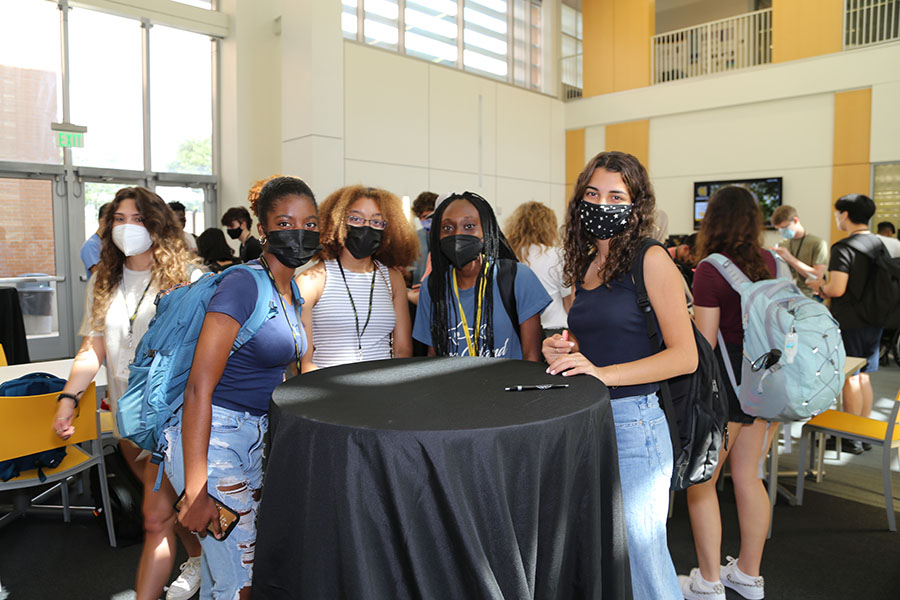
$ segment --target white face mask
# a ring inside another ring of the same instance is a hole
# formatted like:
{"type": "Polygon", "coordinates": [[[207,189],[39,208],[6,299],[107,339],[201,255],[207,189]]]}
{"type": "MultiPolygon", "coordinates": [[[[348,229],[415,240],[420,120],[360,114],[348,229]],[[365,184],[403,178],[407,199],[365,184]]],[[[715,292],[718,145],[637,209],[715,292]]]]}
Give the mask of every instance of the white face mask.
{"type": "Polygon", "coordinates": [[[121,224],[114,226],[112,233],[112,239],[114,244],[127,256],[132,256],[140,254],[148,250],[152,246],[152,241],[148,231],[144,226],[133,224],[121,224]]]}
{"type": "Polygon", "coordinates": [[[836,212],[834,214],[836,225],[836,226],[840,231],[841,229],[841,222],[840,213],[836,212]]]}

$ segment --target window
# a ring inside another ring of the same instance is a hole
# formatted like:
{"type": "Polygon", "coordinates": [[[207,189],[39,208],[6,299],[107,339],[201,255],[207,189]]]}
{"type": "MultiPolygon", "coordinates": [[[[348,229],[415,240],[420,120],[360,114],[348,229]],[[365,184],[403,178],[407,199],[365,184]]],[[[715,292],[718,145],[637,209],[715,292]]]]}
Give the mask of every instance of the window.
{"type": "Polygon", "coordinates": [[[184,230],[189,233],[199,236],[205,229],[204,220],[204,205],[205,195],[203,189],[186,187],[170,186],[165,186],[157,185],[155,191],[162,199],[168,203],[175,201],[181,202],[185,207],[186,224],[184,230]]]}
{"type": "Polygon", "coordinates": [[[469,71],[514,83],[520,86],[540,89],[542,85],[542,25],[540,0],[342,0],[341,28],[345,38],[396,51],[441,64],[454,65],[469,71]]]}
{"type": "Polygon", "coordinates": [[[876,212],[872,220],[873,230],[881,221],[889,221],[894,224],[895,228],[900,230],[900,163],[874,164],[873,199],[876,205],[876,212]]]}
{"type": "Polygon", "coordinates": [[[4,0],[0,18],[0,160],[60,164],[62,160],[62,153],[55,140],[49,124],[61,121],[60,34],[58,9],[52,3],[29,0],[4,0]]]}
{"type": "Polygon", "coordinates": [[[568,99],[581,97],[581,91],[583,86],[582,13],[564,3],[561,7],[561,80],[563,87],[563,96],[568,99]]]}
{"type": "Polygon", "coordinates": [[[209,37],[163,26],[154,26],[150,32],[151,155],[152,170],[160,172],[212,174],[211,144],[212,126],[212,85],[211,81],[212,45],[209,37]]]}

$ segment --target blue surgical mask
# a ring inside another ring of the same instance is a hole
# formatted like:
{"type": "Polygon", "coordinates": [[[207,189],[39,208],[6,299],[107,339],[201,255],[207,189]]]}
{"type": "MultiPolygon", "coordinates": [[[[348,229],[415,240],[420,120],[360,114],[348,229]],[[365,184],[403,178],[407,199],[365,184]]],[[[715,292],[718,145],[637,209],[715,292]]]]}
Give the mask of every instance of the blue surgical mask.
{"type": "Polygon", "coordinates": [[[793,239],[795,237],[795,233],[789,226],[784,228],[779,228],[778,230],[782,237],[789,240],[793,239]]]}
{"type": "Polygon", "coordinates": [[[421,219],[421,223],[422,227],[426,232],[430,232],[432,221],[432,217],[427,217],[429,218],[421,219]]]}

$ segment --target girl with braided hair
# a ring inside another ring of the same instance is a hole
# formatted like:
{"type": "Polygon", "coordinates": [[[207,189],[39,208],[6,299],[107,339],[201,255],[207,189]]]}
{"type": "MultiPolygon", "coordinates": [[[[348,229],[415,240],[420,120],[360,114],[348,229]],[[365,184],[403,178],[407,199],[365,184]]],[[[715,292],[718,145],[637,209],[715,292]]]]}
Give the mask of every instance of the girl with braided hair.
{"type": "Polygon", "coordinates": [[[432,271],[421,287],[413,337],[429,347],[429,355],[450,356],[487,356],[541,361],[541,333],[540,314],[551,301],[536,275],[525,264],[516,264],[515,255],[501,232],[493,211],[486,200],[473,192],[449,195],[433,212],[430,239],[432,271]],[[515,279],[510,283],[516,308],[513,316],[502,295],[499,278],[504,275],[515,279]]]}

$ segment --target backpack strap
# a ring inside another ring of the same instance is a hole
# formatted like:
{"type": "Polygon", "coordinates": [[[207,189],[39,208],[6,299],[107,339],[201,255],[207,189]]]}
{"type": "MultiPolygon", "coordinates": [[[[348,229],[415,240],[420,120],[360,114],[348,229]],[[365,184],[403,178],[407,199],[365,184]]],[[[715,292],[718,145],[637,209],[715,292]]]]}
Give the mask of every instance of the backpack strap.
{"type": "MultiPolygon", "coordinates": [[[[664,246],[654,239],[648,237],[643,240],[641,247],[632,264],[632,278],[635,285],[637,306],[644,316],[646,332],[651,344],[651,349],[657,353],[664,349],[664,345],[647,291],[644,276],[644,262],[647,251],[654,246],[660,246],[665,250],[664,246]],[[653,343],[655,339],[655,348],[653,343]]],[[[667,422],[670,434],[670,440],[677,455],[680,439],[675,416],[676,414],[667,380],[658,381],[664,411],[667,416],[667,422]]],[[[667,250],[665,255],[669,256],[667,250]]]]}
{"type": "Polygon", "coordinates": [[[775,252],[768,250],[773,256],[776,267],[776,278],[791,281],[793,281],[793,277],[789,266],[786,261],[776,254],[775,252]]]}
{"type": "Polygon", "coordinates": [[[740,294],[742,285],[748,283],[752,282],[733,261],[720,253],[714,253],[701,260],[699,264],[706,263],[712,265],[738,294],[740,294]]]}
{"type": "Polygon", "coordinates": [[[515,292],[515,283],[518,262],[511,259],[499,258],[498,279],[498,285],[502,303],[513,325],[516,334],[521,341],[520,323],[518,318],[517,303],[515,292]]]}
{"type": "MultiPolygon", "coordinates": [[[[253,276],[257,291],[257,301],[256,306],[251,314],[241,327],[232,346],[231,353],[235,352],[250,340],[266,321],[275,316],[277,312],[274,296],[274,288],[267,273],[261,266],[250,264],[241,264],[228,268],[219,275],[220,279],[233,269],[247,270],[253,276]],[[269,303],[262,303],[258,299],[269,297],[269,303]]],[[[292,291],[299,299],[300,293],[292,279],[292,291]]]]}

